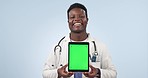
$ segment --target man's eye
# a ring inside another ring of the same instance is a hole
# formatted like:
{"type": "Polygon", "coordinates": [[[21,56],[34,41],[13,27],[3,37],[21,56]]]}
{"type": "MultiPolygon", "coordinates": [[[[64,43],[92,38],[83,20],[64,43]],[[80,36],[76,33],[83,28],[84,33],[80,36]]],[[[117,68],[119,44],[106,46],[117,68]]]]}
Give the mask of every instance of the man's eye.
{"type": "Polygon", "coordinates": [[[70,17],[71,19],[76,17],[73,16],[70,17]]]}
{"type": "Polygon", "coordinates": [[[84,18],[86,16],[80,16],[80,18],[84,18]]]}

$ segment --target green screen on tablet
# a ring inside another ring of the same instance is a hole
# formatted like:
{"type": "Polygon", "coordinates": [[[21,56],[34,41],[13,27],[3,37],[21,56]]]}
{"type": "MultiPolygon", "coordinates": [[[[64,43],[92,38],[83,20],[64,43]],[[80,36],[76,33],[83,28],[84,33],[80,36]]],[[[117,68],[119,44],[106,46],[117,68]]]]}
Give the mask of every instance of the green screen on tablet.
{"type": "Polygon", "coordinates": [[[88,72],[89,70],[89,43],[87,42],[69,42],[68,49],[68,71],[69,71],[78,72],[76,71],[81,72],[88,72]]]}

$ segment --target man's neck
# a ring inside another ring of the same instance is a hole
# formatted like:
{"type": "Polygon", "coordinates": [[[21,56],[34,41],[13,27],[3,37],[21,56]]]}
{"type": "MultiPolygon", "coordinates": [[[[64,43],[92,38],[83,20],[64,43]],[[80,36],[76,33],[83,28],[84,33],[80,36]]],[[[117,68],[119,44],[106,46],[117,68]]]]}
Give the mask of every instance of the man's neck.
{"type": "Polygon", "coordinates": [[[88,34],[86,32],[82,33],[75,33],[71,32],[70,35],[70,39],[76,41],[81,41],[85,40],[88,36],[88,34]]]}

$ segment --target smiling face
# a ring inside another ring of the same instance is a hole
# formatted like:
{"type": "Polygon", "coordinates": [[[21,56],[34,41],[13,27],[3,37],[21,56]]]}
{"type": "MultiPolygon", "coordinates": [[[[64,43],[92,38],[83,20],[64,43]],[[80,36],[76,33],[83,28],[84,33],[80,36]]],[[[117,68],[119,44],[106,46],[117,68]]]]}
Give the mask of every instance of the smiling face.
{"type": "Polygon", "coordinates": [[[71,10],[70,11],[68,15],[68,19],[69,27],[72,33],[77,33],[86,32],[86,25],[87,27],[88,18],[87,18],[84,10],[80,8],[74,8],[71,10]]]}

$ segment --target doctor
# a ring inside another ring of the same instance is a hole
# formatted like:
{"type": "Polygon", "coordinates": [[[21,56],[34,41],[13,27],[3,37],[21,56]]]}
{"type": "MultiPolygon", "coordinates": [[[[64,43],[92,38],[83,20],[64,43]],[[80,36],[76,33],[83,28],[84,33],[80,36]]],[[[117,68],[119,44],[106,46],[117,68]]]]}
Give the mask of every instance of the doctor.
{"type": "Polygon", "coordinates": [[[89,33],[86,32],[87,22],[88,24],[88,19],[87,10],[85,6],[79,3],[75,3],[71,5],[67,11],[68,20],[69,28],[71,32],[68,35],[68,36],[62,38],[58,43],[58,45],[56,45],[50,53],[51,53],[48,58],[46,62],[45,63],[43,71],[43,78],[116,78],[117,74],[116,70],[113,64],[112,64],[110,55],[108,53],[107,49],[104,44],[99,41],[97,41],[93,38],[91,37],[89,33]],[[69,72],[67,71],[68,55],[68,42],[89,42],[90,46],[90,63],[89,68],[90,66],[90,71],[88,72],[81,72],[77,73],[73,72],[69,72]],[[77,76],[79,77],[76,77],[77,76]]]}

